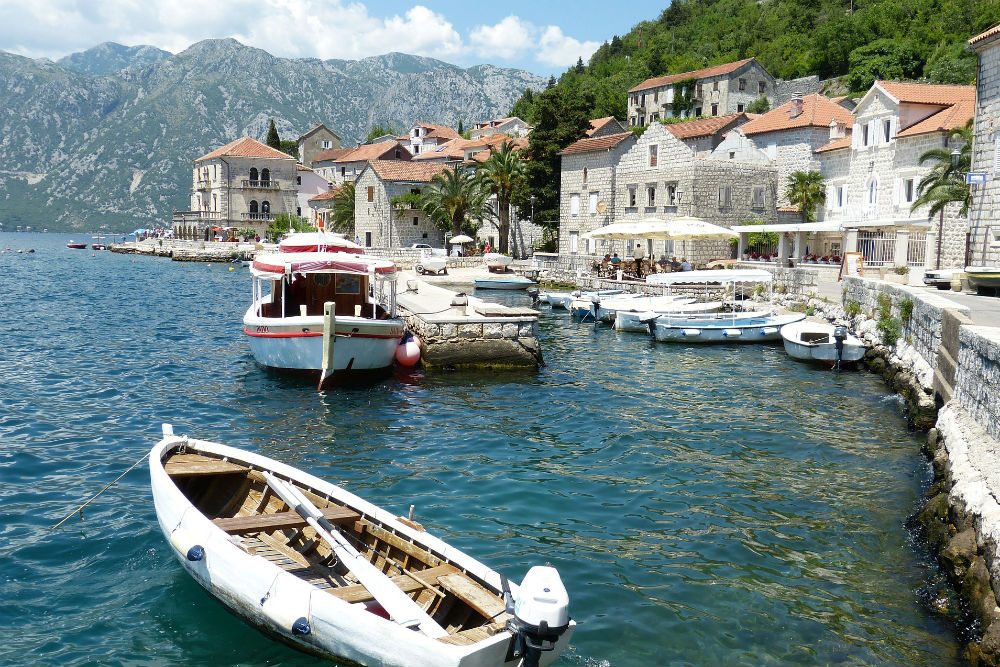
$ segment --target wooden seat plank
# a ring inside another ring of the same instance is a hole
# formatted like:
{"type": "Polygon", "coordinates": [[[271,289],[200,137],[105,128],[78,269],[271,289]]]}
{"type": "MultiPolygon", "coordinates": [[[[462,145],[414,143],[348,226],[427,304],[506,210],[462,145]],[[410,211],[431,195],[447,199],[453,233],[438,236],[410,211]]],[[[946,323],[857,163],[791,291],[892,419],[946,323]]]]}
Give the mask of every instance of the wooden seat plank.
{"type": "Polygon", "coordinates": [[[438,584],[448,592],[456,596],[478,613],[487,618],[497,616],[505,611],[505,605],[502,599],[462,573],[455,573],[442,576],[438,580],[438,584]]]}
{"type": "MultiPolygon", "coordinates": [[[[214,524],[229,534],[236,535],[261,532],[272,532],[277,530],[305,528],[308,524],[297,512],[291,511],[282,512],[245,516],[218,518],[213,520],[214,524]]],[[[348,508],[335,506],[322,509],[324,517],[334,524],[350,524],[360,519],[360,514],[348,508]]]]}
{"type": "MultiPolygon", "coordinates": [[[[328,590],[329,593],[348,602],[355,603],[374,599],[371,593],[361,584],[354,585],[328,590]]],[[[416,573],[420,578],[429,583],[436,583],[443,576],[460,572],[457,568],[449,564],[444,564],[439,566],[422,570],[416,573]]],[[[409,593],[424,588],[423,584],[408,575],[402,574],[390,578],[404,592],[409,593]]]]}
{"type": "Polygon", "coordinates": [[[246,466],[198,454],[189,454],[176,454],[169,458],[164,465],[164,470],[169,476],[174,477],[243,473],[249,470],[246,466]]]}

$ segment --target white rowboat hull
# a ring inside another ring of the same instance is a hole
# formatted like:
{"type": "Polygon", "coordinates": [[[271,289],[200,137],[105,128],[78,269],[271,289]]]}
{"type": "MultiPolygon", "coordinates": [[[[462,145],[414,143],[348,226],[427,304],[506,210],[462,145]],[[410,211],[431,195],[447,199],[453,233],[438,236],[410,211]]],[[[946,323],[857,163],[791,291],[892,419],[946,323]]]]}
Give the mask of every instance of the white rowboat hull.
{"type": "Polygon", "coordinates": [[[657,322],[655,333],[656,340],[666,342],[701,343],[756,343],[780,340],[781,336],[780,330],[784,326],[805,318],[805,314],[798,313],[743,320],[727,323],[714,322],[710,324],[698,323],[680,323],[668,324],[657,322]]]}
{"type": "MultiPolygon", "coordinates": [[[[781,333],[785,350],[792,357],[800,360],[836,363],[837,359],[836,343],[833,335],[835,326],[826,323],[801,321],[782,328],[781,333]]],[[[860,361],[865,355],[867,348],[857,337],[849,334],[844,341],[841,361],[845,363],[854,363],[860,361]]]]}

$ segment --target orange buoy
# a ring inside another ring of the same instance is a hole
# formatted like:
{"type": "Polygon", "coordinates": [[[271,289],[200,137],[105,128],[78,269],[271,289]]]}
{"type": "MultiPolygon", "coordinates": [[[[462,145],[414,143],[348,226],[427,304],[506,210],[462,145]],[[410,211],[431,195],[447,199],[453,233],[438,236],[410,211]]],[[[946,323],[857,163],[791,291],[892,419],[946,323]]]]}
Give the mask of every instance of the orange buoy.
{"type": "Polygon", "coordinates": [[[419,339],[411,333],[407,332],[402,339],[397,347],[395,354],[396,361],[400,366],[409,367],[415,366],[420,360],[421,354],[419,339]]]}

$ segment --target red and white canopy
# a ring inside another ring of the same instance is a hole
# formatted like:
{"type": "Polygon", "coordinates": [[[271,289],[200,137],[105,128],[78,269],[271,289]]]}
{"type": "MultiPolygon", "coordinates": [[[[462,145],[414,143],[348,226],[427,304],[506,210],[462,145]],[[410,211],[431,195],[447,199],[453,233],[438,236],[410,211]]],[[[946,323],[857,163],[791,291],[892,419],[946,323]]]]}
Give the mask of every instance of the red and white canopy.
{"type": "Polygon", "coordinates": [[[252,273],[256,276],[277,280],[283,276],[295,273],[324,273],[375,274],[385,276],[394,274],[396,270],[395,264],[390,261],[339,252],[281,252],[279,253],[258,253],[255,258],[251,267],[252,273]]]}
{"type": "Polygon", "coordinates": [[[318,232],[292,234],[279,242],[279,251],[283,253],[328,252],[338,252],[358,254],[363,253],[363,248],[338,234],[318,232]]]}

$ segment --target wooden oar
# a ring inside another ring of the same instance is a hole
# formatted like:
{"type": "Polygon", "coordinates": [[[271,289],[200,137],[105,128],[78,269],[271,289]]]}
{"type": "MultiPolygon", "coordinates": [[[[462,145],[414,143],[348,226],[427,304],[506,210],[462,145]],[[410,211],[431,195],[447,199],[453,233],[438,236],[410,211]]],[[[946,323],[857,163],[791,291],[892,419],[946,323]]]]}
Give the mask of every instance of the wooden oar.
{"type": "Polygon", "coordinates": [[[405,627],[418,629],[430,638],[447,637],[448,633],[385,575],[354,548],[333,524],[329,522],[315,506],[295,487],[278,479],[268,472],[263,472],[267,483],[281,499],[298,513],[334,551],[340,560],[388,613],[393,621],[405,627]]]}

